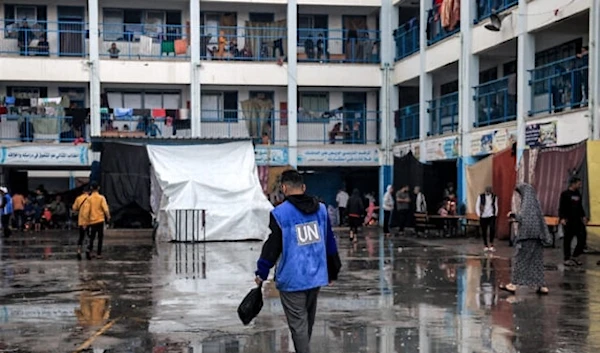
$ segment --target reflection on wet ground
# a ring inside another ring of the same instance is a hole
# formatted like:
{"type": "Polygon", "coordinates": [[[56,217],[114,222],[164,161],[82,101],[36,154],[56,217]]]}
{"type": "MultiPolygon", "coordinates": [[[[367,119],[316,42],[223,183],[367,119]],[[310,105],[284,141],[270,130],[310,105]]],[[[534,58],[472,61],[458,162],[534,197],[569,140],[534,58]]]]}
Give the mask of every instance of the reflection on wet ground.
{"type": "MultiPolygon", "coordinates": [[[[248,327],[242,327],[236,315],[237,304],[252,286],[254,265],[262,244],[255,242],[195,244],[153,244],[148,239],[124,235],[108,237],[104,260],[78,262],[75,258],[76,234],[53,233],[17,236],[1,242],[0,275],[0,352],[84,352],[287,353],[293,350],[277,292],[272,284],[265,287],[265,306],[258,319],[248,327]],[[203,258],[207,266],[203,274],[203,258]]],[[[497,292],[498,284],[508,282],[510,277],[509,257],[512,249],[503,248],[494,256],[481,256],[479,241],[472,239],[433,240],[385,239],[372,230],[357,246],[353,247],[341,232],[340,246],[344,267],[339,281],[322,291],[313,339],[313,353],[394,353],[458,353],[487,352],[501,353],[600,352],[600,299],[600,271],[595,265],[596,257],[588,255],[588,266],[578,270],[565,270],[560,263],[560,249],[548,249],[546,273],[551,295],[541,298],[525,288],[513,297],[497,292]]]]}

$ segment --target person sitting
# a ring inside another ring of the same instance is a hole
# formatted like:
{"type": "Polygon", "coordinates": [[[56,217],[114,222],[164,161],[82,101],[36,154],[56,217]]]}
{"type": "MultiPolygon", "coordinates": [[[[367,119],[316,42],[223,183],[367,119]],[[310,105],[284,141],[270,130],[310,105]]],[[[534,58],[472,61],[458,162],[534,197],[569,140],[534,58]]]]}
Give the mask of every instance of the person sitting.
{"type": "Polygon", "coordinates": [[[110,49],[108,50],[109,56],[112,59],[118,59],[119,57],[120,50],[117,47],[116,43],[112,43],[110,49]]]}
{"type": "MultiPolygon", "coordinates": [[[[46,229],[50,229],[53,227],[52,218],[52,212],[51,212],[49,207],[45,207],[42,213],[41,220],[41,228],[46,229]]],[[[37,228],[37,223],[36,226],[36,231],[38,231],[37,228]]]]}
{"type": "Polygon", "coordinates": [[[156,124],[154,119],[150,119],[149,123],[146,129],[146,135],[152,137],[157,137],[158,135],[162,136],[162,133],[160,129],[157,124],[156,124]]]}

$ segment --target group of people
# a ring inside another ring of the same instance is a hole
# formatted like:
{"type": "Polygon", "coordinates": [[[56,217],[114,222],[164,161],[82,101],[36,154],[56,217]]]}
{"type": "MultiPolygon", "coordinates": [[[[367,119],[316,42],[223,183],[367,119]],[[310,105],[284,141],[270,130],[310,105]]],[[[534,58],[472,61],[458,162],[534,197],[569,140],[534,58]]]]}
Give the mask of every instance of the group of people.
{"type": "Polygon", "coordinates": [[[358,229],[363,226],[367,226],[376,224],[378,219],[377,211],[380,210],[375,198],[372,194],[368,194],[363,198],[360,192],[357,188],[354,189],[351,196],[346,192],[344,187],[342,187],[336,196],[336,201],[338,205],[338,210],[340,225],[348,224],[350,228],[350,240],[355,243],[358,241],[357,237],[358,229]]]}
{"type": "Polygon", "coordinates": [[[98,239],[96,258],[101,259],[105,224],[110,221],[110,211],[106,200],[104,196],[100,195],[99,190],[100,188],[96,182],[91,182],[89,189],[84,189],[81,195],[77,197],[72,208],[75,213],[77,213],[79,233],[77,256],[78,260],[82,260],[82,249],[85,238],[88,236],[89,240],[85,253],[87,260],[91,260],[94,256],[93,249],[96,236],[98,239]]]}
{"type": "Polygon", "coordinates": [[[69,213],[66,204],[58,194],[52,202],[48,202],[48,195],[42,187],[38,188],[34,194],[26,196],[22,193],[16,192],[12,196],[6,187],[0,187],[1,202],[0,206],[0,210],[2,221],[3,234],[6,238],[11,235],[13,229],[21,232],[31,230],[40,231],[44,229],[64,228],[69,219],[69,213]]]}

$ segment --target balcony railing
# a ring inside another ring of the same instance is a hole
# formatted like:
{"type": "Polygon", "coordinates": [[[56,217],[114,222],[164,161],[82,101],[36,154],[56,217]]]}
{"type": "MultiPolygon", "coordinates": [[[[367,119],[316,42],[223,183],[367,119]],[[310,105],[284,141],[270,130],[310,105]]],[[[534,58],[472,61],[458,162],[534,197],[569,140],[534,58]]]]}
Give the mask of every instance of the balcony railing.
{"type": "Polygon", "coordinates": [[[298,29],[298,59],[300,62],[341,63],[380,63],[380,32],[376,30],[361,30],[353,31],[338,29],[298,29]]]}
{"type": "Polygon", "coordinates": [[[396,132],[395,142],[402,142],[412,140],[419,139],[419,120],[419,111],[420,105],[416,104],[414,105],[406,106],[402,108],[395,112],[395,119],[394,123],[396,132]]]}
{"type": "Polygon", "coordinates": [[[514,87],[509,88],[509,83],[511,80],[508,76],[500,79],[484,83],[478,86],[474,87],[474,99],[476,103],[477,115],[474,125],[475,127],[492,125],[493,124],[515,120],[516,118],[516,84],[513,78],[514,87]]]}
{"type": "Polygon", "coordinates": [[[87,133],[88,130],[84,122],[76,122],[70,117],[55,117],[32,115],[7,115],[2,117],[2,121],[0,124],[0,140],[4,142],[6,141],[25,142],[49,142],[82,143],[89,140],[87,133]]]}
{"type": "Polygon", "coordinates": [[[56,22],[42,21],[22,21],[0,20],[0,54],[4,55],[27,56],[46,57],[50,56],[71,57],[84,57],[88,55],[88,39],[87,24],[83,22],[76,22],[60,21],[56,22]]]}
{"type": "Polygon", "coordinates": [[[415,17],[409,21],[401,26],[393,32],[396,47],[395,60],[397,61],[402,59],[410,55],[419,51],[420,47],[420,43],[419,24],[417,19],[415,17]]]}
{"type": "Polygon", "coordinates": [[[532,90],[532,109],[529,113],[529,115],[544,113],[560,112],[567,108],[577,108],[587,105],[589,89],[588,78],[588,72],[589,58],[587,54],[582,56],[576,56],[538,67],[530,71],[531,79],[529,83],[532,90]]]}
{"type": "Polygon", "coordinates": [[[510,8],[518,5],[518,0],[477,0],[477,19],[473,22],[477,23],[489,17],[493,14],[502,12],[510,8]]]}
{"type": "Polygon", "coordinates": [[[287,50],[287,28],[283,27],[238,27],[216,26],[201,26],[201,41],[200,50],[201,59],[210,60],[253,61],[269,61],[282,60],[285,58],[287,50]]]}
{"type": "Polygon", "coordinates": [[[179,25],[155,25],[111,23],[102,23],[100,27],[101,33],[100,47],[99,49],[100,57],[104,59],[133,59],[156,60],[170,60],[185,59],[189,58],[189,43],[185,35],[187,27],[179,25]]]}
{"type": "Polygon", "coordinates": [[[429,135],[439,135],[444,133],[457,131],[458,125],[458,119],[459,97],[458,92],[441,96],[435,100],[428,101],[429,106],[428,111],[430,118],[430,130],[429,135]]]}
{"type": "Polygon", "coordinates": [[[367,110],[358,111],[352,110],[337,110],[318,112],[309,112],[300,110],[298,114],[298,142],[303,143],[314,143],[318,144],[322,143],[335,144],[375,144],[379,143],[379,112],[367,110]]]}
{"type": "Polygon", "coordinates": [[[428,15],[428,29],[427,33],[428,45],[434,44],[460,31],[460,22],[452,23],[443,23],[441,14],[440,13],[441,5],[436,5],[433,9],[429,10],[428,15]]]}

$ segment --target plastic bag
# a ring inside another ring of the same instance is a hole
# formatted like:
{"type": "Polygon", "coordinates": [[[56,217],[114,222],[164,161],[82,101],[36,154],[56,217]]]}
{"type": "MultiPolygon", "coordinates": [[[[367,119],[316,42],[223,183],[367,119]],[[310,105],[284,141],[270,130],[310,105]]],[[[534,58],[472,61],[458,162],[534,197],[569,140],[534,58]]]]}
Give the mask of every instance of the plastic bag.
{"type": "Polygon", "coordinates": [[[240,319],[244,325],[248,325],[260,312],[263,306],[263,299],[262,295],[261,286],[258,286],[250,291],[245,297],[240,304],[237,311],[240,319]]]}

